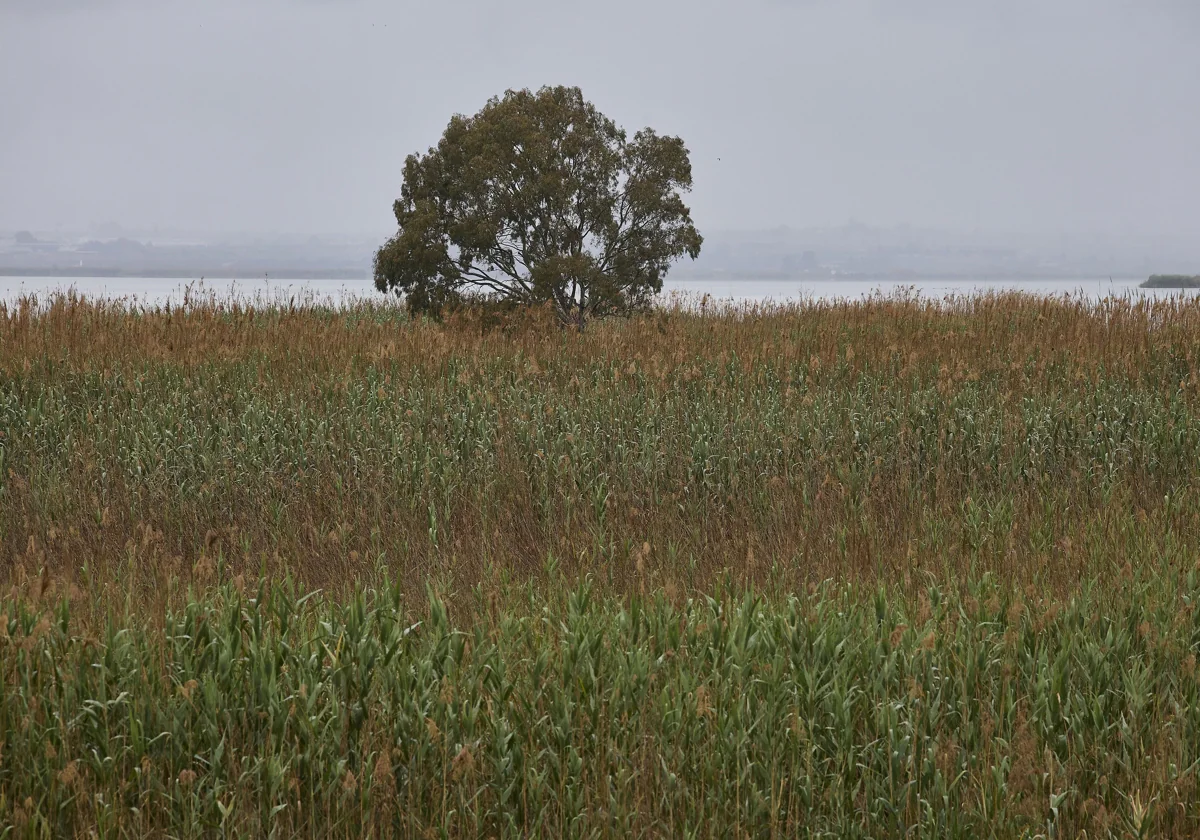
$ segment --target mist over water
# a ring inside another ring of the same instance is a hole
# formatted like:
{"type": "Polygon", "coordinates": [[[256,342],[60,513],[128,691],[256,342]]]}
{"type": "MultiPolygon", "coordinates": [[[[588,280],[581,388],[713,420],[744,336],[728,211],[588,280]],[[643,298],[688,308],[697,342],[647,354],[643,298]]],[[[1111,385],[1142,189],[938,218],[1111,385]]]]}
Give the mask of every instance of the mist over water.
{"type": "Polygon", "coordinates": [[[0,238],[5,231],[83,229],[116,221],[128,229],[334,233],[382,238],[391,233],[404,156],[435,144],[452,113],[472,113],[507,88],[571,83],[631,132],[645,125],[684,138],[692,153],[696,187],[689,199],[700,231],[838,225],[854,218],[876,226],[905,224],[1048,238],[1085,233],[1099,253],[1136,237],[1195,237],[1200,229],[1200,110],[1194,106],[1200,70],[1200,5],[1192,0],[1014,0],[988,3],[957,0],[749,0],[745,3],[623,0],[588,5],[535,0],[396,3],[389,0],[205,0],[4,0],[0,5],[0,96],[0,238]]]}

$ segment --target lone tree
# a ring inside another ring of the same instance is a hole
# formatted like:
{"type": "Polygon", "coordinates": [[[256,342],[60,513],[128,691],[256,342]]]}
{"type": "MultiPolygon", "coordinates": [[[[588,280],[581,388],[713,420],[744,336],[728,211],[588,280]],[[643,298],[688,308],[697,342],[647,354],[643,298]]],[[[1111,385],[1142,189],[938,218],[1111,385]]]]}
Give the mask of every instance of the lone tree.
{"type": "Polygon", "coordinates": [[[536,92],[521,89],[490,100],[475,117],[454,115],[435,149],[406,158],[401,196],[392,207],[400,230],[374,255],[375,283],[378,290],[403,293],[410,311],[433,313],[470,297],[488,297],[519,304],[551,304],[562,323],[582,327],[589,318],[645,308],[659,291],[670,264],[685,255],[696,258],[703,242],[680,195],[693,185],[688,152],[681,138],[660,136],[647,127],[628,139],[625,131],[587,102],[577,87],[546,87],[536,92]]]}

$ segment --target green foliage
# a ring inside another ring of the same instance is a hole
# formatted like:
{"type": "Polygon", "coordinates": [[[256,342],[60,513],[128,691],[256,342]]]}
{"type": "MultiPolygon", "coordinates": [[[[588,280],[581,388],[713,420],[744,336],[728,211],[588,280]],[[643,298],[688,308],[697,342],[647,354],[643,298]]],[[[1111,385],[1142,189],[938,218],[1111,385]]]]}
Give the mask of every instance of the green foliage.
{"type": "Polygon", "coordinates": [[[406,159],[401,197],[393,205],[400,231],[375,254],[375,280],[378,290],[403,292],[411,311],[437,313],[475,293],[523,303],[552,305],[562,322],[582,326],[589,318],[644,308],[661,289],[669,264],[685,255],[697,258],[702,241],[681,198],[693,183],[688,153],[682,141],[644,128],[631,138],[583,98],[579,88],[508,91],[503,98],[493,98],[475,117],[454,116],[436,148],[406,159]]]}
{"type": "Polygon", "coordinates": [[[914,596],[827,587],[794,598],[722,594],[674,603],[662,597],[617,601],[597,597],[587,585],[553,591],[549,600],[513,592],[495,617],[454,624],[436,595],[421,614],[408,614],[394,589],[360,592],[339,603],[296,594],[289,585],[223,590],[167,613],[158,627],[115,614],[97,638],[78,628],[69,606],[0,601],[0,820],[25,836],[330,836],[636,836],[988,837],[1128,835],[1133,825],[1157,837],[1196,836],[1200,823],[1195,774],[1200,762],[1200,685],[1194,663],[1200,644],[1195,572],[1132,581],[1115,593],[1098,584],[1062,603],[1013,592],[986,579],[955,591],[923,589],[914,596]]]}

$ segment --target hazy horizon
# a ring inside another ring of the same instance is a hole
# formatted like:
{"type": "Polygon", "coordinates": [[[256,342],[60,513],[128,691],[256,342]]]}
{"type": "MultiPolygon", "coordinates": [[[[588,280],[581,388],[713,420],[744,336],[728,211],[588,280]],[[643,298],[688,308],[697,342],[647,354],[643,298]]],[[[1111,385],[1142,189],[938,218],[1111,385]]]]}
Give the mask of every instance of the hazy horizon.
{"type": "Polygon", "coordinates": [[[380,0],[209,0],[201,8],[173,0],[7,0],[0,8],[0,111],[7,115],[0,148],[0,229],[76,229],[114,221],[127,228],[381,236],[393,229],[389,206],[398,193],[403,158],[436,142],[451,113],[472,113],[506,88],[576,83],[597,106],[631,131],[646,125],[683,137],[692,151],[696,188],[689,198],[700,231],[835,228],[853,218],[877,227],[1006,232],[1014,236],[1189,240],[1200,230],[1200,116],[1193,102],[1200,71],[1200,4],[1181,0],[1070,0],[993,3],[916,0],[899,9],[881,0],[765,0],[741,4],[619,1],[601,6],[521,0],[501,6],[479,0],[408,9],[380,0]]]}

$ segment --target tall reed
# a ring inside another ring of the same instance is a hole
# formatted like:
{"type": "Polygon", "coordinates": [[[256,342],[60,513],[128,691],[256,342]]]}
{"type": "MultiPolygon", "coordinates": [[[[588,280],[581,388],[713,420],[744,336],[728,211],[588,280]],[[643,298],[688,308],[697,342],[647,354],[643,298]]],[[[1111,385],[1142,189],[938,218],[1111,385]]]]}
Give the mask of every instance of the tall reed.
{"type": "Polygon", "coordinates": [[[430,576],[461,590],[497,566],[528,579],[553,566],[597,574],[604,585],[635,592],[647,585],[706,586],[727,570],[744,582],[784,582],[793,587],[832,576],[895,580],[921,572],[943,580],[986,570],[1070,591],[1080,574],[1194,560],[1200,550],[1200,418],[1200,304],[1184,302],[1085,301],[996,295],[933,302],[895,296],[861,303],[660,311],[649,317],[598,324],[580,336],[532,314],[494,324],[466,314],[447,324],[411,321],[392,307],[258,309],[211,301],[147,311],[67,298],[0,311],[0,544],[9,574],[33,576],[44,566],[66,586],[83,568],[106,571],[90,583],[155,595],[171,575],[197,580],[290,573],[312,585],[331,585],[385,570],[416,592],[430,576]]]}
{"type": "Polygon", "coordinates": [[[299,594],[288,584],[222,588],[167,612],[157,624],[118,612],[96,633],[80,627],[68,602],[0,603],[0,821],[21,836],[773,837],[1193,837],[1200,828],[1200,682],[1195,667],[1200,638],[1197,572],[1130,578],[1116,594],[1093,582],[1062,602],[985,579],[954,591],[923,587],[914,595],[833,585],[782,598],[718,588],[713,596],[672,601],[663,594],[613,601],[587,584],[554,586],[547,597],[516,587],[459,623],[435,594],[417,611],[396,589],[361,590],[341,600],[299,594]]]}

